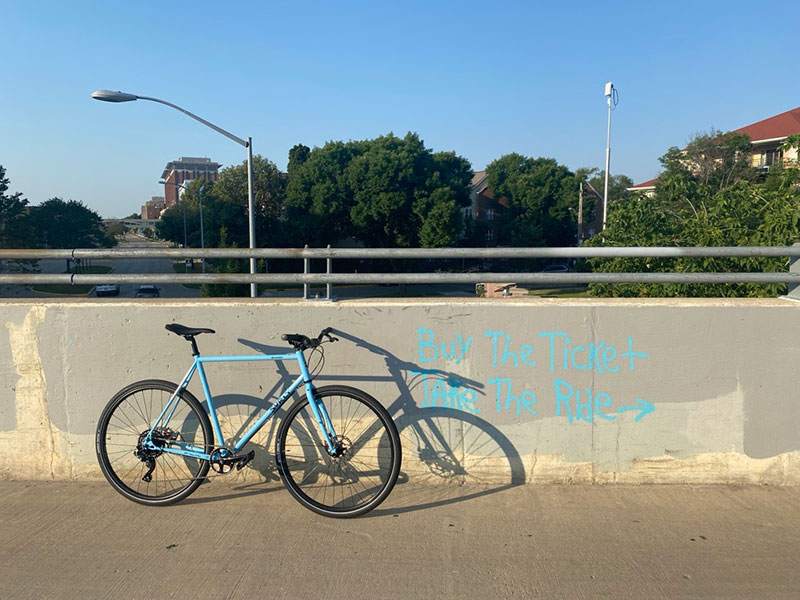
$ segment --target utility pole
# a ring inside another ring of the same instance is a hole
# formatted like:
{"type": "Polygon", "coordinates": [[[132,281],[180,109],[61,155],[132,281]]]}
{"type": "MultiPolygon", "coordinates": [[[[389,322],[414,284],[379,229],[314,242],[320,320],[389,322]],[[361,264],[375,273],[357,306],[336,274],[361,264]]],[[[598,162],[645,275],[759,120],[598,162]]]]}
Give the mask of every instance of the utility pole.
{"type": "Polygon", "coordinates": [[[583,240],[583,219],[582,215],[583,209],[583,182],[580,182],[579,189],[579,201],[577,221],[578,227],[578,236],[577,245],[580,246],[583,240]]]}

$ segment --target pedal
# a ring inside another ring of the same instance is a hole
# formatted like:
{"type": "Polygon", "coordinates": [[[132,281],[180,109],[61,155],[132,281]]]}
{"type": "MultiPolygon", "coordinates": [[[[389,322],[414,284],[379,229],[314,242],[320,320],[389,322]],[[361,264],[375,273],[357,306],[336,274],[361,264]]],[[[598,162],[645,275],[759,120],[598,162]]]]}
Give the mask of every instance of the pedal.
{"type": "Polygon", "coordinates": [[[237,471],[239,471],[243,468],[250,462],[254,459],[255,455],[255,451],[251,450],[250,452],[243,456],[239,457],[236,466],[237,471]]]}

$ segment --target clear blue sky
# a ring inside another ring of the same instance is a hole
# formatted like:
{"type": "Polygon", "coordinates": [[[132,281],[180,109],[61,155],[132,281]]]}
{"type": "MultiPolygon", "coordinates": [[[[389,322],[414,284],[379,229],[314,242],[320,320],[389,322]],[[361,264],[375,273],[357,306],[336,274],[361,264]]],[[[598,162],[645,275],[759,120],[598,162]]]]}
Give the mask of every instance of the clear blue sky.
{"type": "Polygon", "coordinates": [[[551,157],[571,168],[603,165],[607,130],[603,82],[614,81],[621,99],[612,119],[612,173],[625,173],[640,182],[658,174],[658,158],[672,145],[682,146],[693,133],[713,127],[731,130],[800,105],[800,1],[775,1],[762,5],[739,1],[645,2],[263,2],[3,2],[0,6],[0,160],[12,181],[11,190],[22,192],[34,205],[54,196],[81,200],[107,218],[137,212],[144,201],[164,191],[157,183],[165,163],[181,156],[207,156],[227,166],[245,160],[245,149],[173,110],[148,101],[112,105],[90,99],[93,90],[106,88],[162,98],[186,108],[241,137],[253,136],[253,149],[285,169],[289,149],[299,141],[313,148],[329,140],[370,138],[388,132],[416,131],[433,150],[453,150],[470,160],[476,171],[508,152],[551,157]]]}

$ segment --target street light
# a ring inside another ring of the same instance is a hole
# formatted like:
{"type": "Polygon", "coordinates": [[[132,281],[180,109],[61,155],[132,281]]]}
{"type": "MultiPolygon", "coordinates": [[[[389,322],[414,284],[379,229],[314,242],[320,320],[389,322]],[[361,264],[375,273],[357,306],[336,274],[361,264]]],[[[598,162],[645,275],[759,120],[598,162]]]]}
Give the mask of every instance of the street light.
{"type": "MultiPolygon", "coordinates": [[[[203,214],[202,199],[205,186],[205,182],[200,186],[198,194],[200,213],[200,225],[201,247],[204,250],[204,237],[203,214]]],[[[178,186],[185,191],[189,191],[185,184],[174,181],[173,184],[176,188],[176,197],[180,203],[179,195],[177,191],[178,186]]],[[[186,247],[186,229],[185,206],[182,204],[184,221],[184,247],[186,247]]],[[[205,273],[205,257],[202,257],[201,261],[202,267],[202,273],[205,273]]],[[[158,184],[166,185],[168,181],[160,180],[158,184]]]]}
{"type": "MultiPolygon", "coordinates": [[[[254,249],[256,244],[255,235],[255,219],[253,190],[254,182],[252,159],[252,138],[242,139],[188,111],[174,104],[157,98],[138,95],[119,91],[97,90],[90,95],[93,99],[115,103],[128,102],[138,100],[147,100],[166,105],[179,111],[194,119],[243,146],[247,149],[248,204],[249,218],[249,249],[254,249]]],[[[256,258],[250,257],[250,273],[254,275],[256,267],[256,258]]],[[[257,297],[257,286],[254,282],[250,284],[251,297],[257,297]]]]}

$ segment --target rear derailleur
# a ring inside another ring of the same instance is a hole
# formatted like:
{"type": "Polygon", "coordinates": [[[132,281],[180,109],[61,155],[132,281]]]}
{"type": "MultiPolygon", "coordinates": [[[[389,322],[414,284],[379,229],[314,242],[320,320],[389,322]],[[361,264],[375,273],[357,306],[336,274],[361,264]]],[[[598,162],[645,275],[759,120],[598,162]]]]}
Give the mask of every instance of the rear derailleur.
{"type": "Polygon", "coordinates": [[[156,429],[143,431],[139,436],[136,448],[134,455],[147,465],[147,470],[141,480],[148,483],[152,480],[152,474],[155,469],[156,464],[155,459],[163,453],[162,448],[177,440],[179,436],[178,432],[166,427],[157,427],[156,429]],[[144,443],[149,434],[150,444],[146,446],[144,443]]]}

